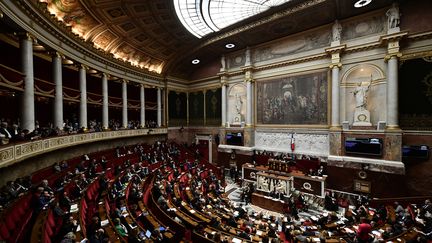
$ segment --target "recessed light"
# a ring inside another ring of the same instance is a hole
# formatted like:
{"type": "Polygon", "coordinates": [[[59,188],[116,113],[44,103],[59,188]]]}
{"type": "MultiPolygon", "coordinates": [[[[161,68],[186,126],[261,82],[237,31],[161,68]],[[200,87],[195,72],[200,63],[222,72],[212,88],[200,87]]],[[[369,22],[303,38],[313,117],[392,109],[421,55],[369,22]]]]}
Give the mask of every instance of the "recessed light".
{"type": "Polygon", "coordinates": [[[354,5],[354,7],[359,8],[363,7],[371,3],[373,1],[371,0],[358,0],[354,5]]]}
{"type": "Polygon", "coordinates": [[[229,43],[224,46],[229,49],[236,47],[235,46],[235,44],[231,43],[229,43]]]}
{"type": "Polygon", "coordinates": [[[196,64],[200,63],[200,60],[198,59],[194,59],[193,61],[192,59],[192,64],[196,64]]]}

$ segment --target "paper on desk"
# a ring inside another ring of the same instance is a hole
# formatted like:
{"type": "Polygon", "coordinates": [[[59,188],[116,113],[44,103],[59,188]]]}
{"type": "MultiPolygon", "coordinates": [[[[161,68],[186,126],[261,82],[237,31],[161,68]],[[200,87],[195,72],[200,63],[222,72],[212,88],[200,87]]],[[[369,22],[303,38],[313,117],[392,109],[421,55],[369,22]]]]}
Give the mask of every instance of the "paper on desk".
{"type": "Polygon", "coordinates": [[[101,222],[101,226],[104,227],[109,224],[109,220],[107,219],[102,221],[101,222]]]}
{"type": "Polygon", "coordinates": [[[71,213],[79,211],[78,210],[78,204],[72,204],[70,210],[71,213]]]}
{"type": "Polygon", "coordinates": [[[242,241],[241,240],[237,238],[233,238],[232,241],[234,243],[241,243],[242,241]]]}

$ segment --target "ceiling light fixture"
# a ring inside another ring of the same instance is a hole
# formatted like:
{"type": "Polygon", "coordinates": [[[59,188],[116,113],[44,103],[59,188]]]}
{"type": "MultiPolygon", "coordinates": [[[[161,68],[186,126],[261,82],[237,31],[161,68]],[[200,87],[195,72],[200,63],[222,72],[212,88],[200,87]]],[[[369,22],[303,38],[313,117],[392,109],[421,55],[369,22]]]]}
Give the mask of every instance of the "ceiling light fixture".
{"type": "Polygon", "coordinates": [[[196,64],[195,65],[201,62],[200,61],[199,59],[194,59],[193,61],[192,59],[192,64],[196,64]]]}
{"type": "Polygon", "coordinates": [[[224,46],[228,49],[231,49],[235,47],[235,44],[231,43],[229,43],[224,46]]]}
{"type": "Polygon", "coordinates": [[[373,1],[371,0],[358,0],[354,5],[354,7],[359,8],[363,7],[371,3],[373,1]]]}

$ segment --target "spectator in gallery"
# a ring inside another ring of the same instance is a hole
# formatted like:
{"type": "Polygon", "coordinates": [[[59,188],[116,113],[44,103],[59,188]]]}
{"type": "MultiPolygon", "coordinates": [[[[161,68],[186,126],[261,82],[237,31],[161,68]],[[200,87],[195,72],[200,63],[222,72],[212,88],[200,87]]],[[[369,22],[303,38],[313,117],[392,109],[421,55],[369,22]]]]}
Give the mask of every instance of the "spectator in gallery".
{"type": "Polygon", "coordinates": [[[7,122],[2,122],[0,125],[0,138],[1,144],[5,144],[9,143],[9,139],[13,138],[12,137],[11,133],[8,130],[7,126],[8,126],[7,122]]]}

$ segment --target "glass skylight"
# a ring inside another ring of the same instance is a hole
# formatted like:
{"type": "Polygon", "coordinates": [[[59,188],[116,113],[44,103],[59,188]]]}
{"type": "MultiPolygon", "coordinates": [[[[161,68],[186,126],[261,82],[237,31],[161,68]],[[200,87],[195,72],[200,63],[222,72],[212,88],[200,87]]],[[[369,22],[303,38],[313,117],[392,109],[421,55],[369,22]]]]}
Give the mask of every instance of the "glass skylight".
{"type": "Polygon", "coordinates": [[[174,2],[176,13],[182,23],[187,30],[199,38],[224,28],[245,19],[263,12],[275,6],[277,6],[290,1],[291,0],[173,0],[174,2]]]}

